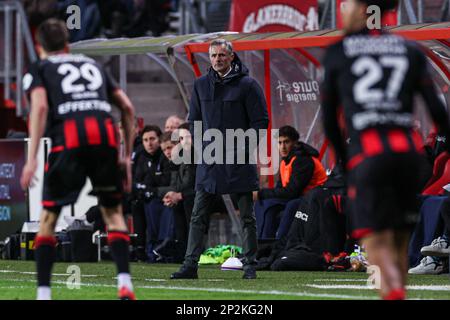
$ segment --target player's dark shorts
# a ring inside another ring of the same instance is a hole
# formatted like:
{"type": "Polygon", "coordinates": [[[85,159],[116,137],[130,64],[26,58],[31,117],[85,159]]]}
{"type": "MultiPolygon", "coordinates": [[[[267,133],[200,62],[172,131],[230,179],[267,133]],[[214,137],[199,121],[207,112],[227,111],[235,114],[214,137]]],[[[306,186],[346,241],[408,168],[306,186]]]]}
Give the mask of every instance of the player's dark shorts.
{"type": "Polygon", "coordinates": [[[49,155],[45,169],[43,193],[43,199],[42,203],[44,208],[58,213],[61,206],[72,204],[76,202],[80,193],[86,182],[86,178],[89,177],[93,188],[91,194],[99,197],[100,204],[106,206],[114,206],[120,203],[122,195],[122,176],[119,169],[118,158],[118,150],[114,147],[99,145],[101,146],[87,146],[71,149],[67,149],[59,151],[54,149],[49,155]]]}
{"type": "Polygon", "coordinates": [[[387,153],[367,158],[349,172],[348,196],[353,238],[358,239],[364,238],[374,232],[386,230],[408,230],[416,224],[418,217],[418,195],[421,190],[422,183],[419,173],[424,160],[421,155],[413,152],[407,153],[387,153]]]}

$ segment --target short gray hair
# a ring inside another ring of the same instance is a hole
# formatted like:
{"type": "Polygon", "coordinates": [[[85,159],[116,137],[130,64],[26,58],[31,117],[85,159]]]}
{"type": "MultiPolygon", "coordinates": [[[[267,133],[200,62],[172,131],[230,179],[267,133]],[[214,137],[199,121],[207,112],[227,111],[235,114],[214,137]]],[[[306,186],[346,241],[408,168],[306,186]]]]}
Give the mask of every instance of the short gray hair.
{"type": "Polygon", "coordinates": [[[228,52],[231,53],[233,52],[233,47],[232,43],[224,39],[220,38],[218,39],[216,39],[211,42],[209,48],[216,46],[225,46],[228,52]]]}

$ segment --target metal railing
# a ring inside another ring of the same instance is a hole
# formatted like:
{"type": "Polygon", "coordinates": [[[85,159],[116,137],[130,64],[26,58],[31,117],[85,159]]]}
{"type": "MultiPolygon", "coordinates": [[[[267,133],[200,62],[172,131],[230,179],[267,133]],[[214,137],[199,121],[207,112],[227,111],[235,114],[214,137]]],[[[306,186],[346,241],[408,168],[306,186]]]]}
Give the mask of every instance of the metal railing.
{"type": "Polygon", "coordinates": [[[450,0],[446,0],[443,6],[442,5],[441,16],[441,21],[449,21],[450,19],[450,0]]]}
{"type": "Polygon", "coordinates": [[[0,12],[3,16],[3,21],[0,21],[0,25],[3,25],[4,38],[3,51],[4,56],[3,67],[0,71],[0,77],[3,81],[4,87],[4,100],[11,100],[13,96],[13,90],[11,86],[15,79],[16,86],[15,91],[16,116],[22,116],[24,109],[22,105],[22,97],[23,93],[22,82],[22,75],[25,61],[23,44],[25,43],[29,60],[31,63],[37,60],[32,38],[28,25],[26,16],[20,1],[0,1],[0,12]],[[15,51],[15,57],[12,56],[15,51]]]}
{"type": "Polygon", "coordinates": [[[230,10],[226,12],[220,11],[220,19],[218,15],[210,16],[208,11],[210,4],[219,5],[226,5],[230,8],[232,0],[181,0],[180,3],[180,34],[203,33],[208,33],[218,31],[224,31],[227,27],[229,18],[230,10]],[[223,26],[222,30],[216,30],[211,27],[211,22],[215,21],[219,26],[223,26]]]}
{"type": "MultiPolygon", "coordinates": [[[[179,34],[200,33],[214,32],[219,30],[211,30],[209,26],[211,18],[208,14],[208,5],[213,2],[218,3],[224,3],[231,4],[232,0],[180,0],[180,17],[179,34]]],[[[400,10],[398,10],[398,24],[415,24],[419,23],[444,21],[450,14],[450,0],[443,0],[440,16],[431,17],[426,15],[429,2],[422,0],[399,0],[400,6],[400,10]]],[[[319,1],[320,23],[319,29],[336,29],[337,25],[336,13],[337,11],[337,0],[326,0],[324,1],[319,1]]],[[[224,20],[229,19],[230,12],[221,12],[224,20]]],[[[221,23],[225,26],[228,24],[224,21],[221,23]]]]}
{"type": "MultiPolygon", "coordinates": [[[[450,16],[450,0],[442,0],[442,6],[439,13],[429,16],[430,1],[420,0],[399,0],[398,20],[398,24],[414,24],[432,22],[443,22],[448,20],[450,16]]],[[[336,29],[337,25],[336,17],[337,7],[336,9],[337,0],[327,0],[325,1],[321,1],[321,5],[319,9],[320,13],[320,29],[336,29]]]]}

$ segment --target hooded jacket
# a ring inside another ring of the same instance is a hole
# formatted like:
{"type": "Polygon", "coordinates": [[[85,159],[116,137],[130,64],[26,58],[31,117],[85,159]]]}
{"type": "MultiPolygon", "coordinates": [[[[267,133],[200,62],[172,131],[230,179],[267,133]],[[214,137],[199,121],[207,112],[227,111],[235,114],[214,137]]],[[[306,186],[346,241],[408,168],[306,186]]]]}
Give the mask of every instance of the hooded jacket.
{"type": "MultiPolygon", "coordinates": [[[[195,81],[191,99],[188,119],[190,123],[194,147],[197,153],[203,155],[207,146],[216,140],[204,141],[203,135],[207,129],[216,129],[220,131],[225,145],[226,129],[241,129],[245,131],[249,129],[267,129],[269,120],[265,98],[262,90],[256,81],[248,75],[248,70],[235,53],[235,57],[231,65],[232,69],[226,77],[222,78],[211,67],[208,73],[195,81]],[[201,121],[202,131],[197,133],[202,139],[194,131],[194,121],[201,121]]],[[[196,191],[204,191],[214,194],[222,194],[246,192],[258,190],[259,181],[255,164],[251,164],[247,161],[243,164],[225,164],[225,155],[222,164],[215,163],[207,164],[201,156],[202,163],[197,165],[196,172],[196,182],[195,187],[196,191]]],[[[254,151],[246,149],[246,157],[254,151]]],[[[238,152],[235,144],[234,153],[238,152]]]]}
{"type": "Polygon", "coordinates": [[[148,153],[144,150],[136,160],[134,164],[133,189],[133,193],[135,194],[139,193],[135,186],[138,184],[144,184],[148,191],[154,191],[157,187],[169,185],[170,181],[170,162],[165,156],[160,148],[152,155],[148,153]]]}
{"type": "Polygon", "coordinates": [[[275,188],[267,188],[263,189],[258,192],[258,198],[261,200],[272,198],[289,199],[296,199],[308,191],[326,182],[327,178],[325,170],[318,159],[319,153],[314,147],[300,141],[298,144],[286,157],[282,158],[280,169],[280,178],[275,188]],[[282,172],[284,166],[286,168],[288,167],[292,169],[288,172],[282,172]]]}

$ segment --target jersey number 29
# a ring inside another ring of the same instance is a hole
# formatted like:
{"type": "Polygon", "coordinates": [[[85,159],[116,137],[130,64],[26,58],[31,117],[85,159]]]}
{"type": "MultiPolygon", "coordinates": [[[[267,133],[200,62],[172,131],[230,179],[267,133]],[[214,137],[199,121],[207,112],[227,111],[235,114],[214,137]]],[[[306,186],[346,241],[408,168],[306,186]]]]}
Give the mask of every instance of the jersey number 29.
{"type": "Polygon", "coordinates": [[[86,63],[82,64],[79,68],[69,63],[61,64],[57,69],[58,73],[65,76],[61,83],[64,94],[76,93],[86,91],[87,88],[90,91],[94,91],[98,89],[102,86],[103,82],[102,74],[96,66],[90,63],[86,63]],[[81,83],[79,84],[75,84],[81,77],[88,82],[87,85],[81,83]]]}

